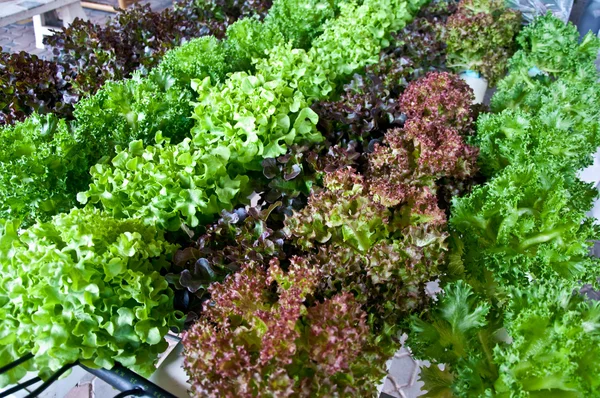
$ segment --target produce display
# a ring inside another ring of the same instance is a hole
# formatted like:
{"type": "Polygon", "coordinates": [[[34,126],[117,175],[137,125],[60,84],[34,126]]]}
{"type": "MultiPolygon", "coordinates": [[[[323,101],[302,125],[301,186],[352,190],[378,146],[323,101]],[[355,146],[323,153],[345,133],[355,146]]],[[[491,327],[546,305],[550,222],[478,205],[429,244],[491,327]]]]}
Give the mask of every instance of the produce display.
{"type": "Polygon", "coordinates": [[[590,34],[580,41],[577,29],[547,14],[521,28],[521,15],[495,0],[428,1],[422,0],[316,0],[181,2],[159,14],[137,5],[103,27],[80,21],[49,39],[57,60],[41,61],[24,54],[2,56],[0,78],[0,188],[0,368],[31,352],[35,357],[0,376],[0,387],[16,382],[30,370],[45,379],[62,366],[78,360],[87,366],[110,368],[119,363],[143,375],[150,376],[168,330],[183,331],[184,367],[193,397],[376,397],[389,360],[400,347],[403,332],[414,357],[431,362],[420,373],[428,397],[532,397],[541,395],[594,397],[600,393],[600,305],[577,292],[586,283],[596,287],[598,261],[588,254],[600,227],[586,215],[598,191],[576,177],[600,145],[600,85],[595,65],[600,39],[590,34]],[[489,106],[478,104],[463,71],[478,72],[497,88],[489,106]]]}

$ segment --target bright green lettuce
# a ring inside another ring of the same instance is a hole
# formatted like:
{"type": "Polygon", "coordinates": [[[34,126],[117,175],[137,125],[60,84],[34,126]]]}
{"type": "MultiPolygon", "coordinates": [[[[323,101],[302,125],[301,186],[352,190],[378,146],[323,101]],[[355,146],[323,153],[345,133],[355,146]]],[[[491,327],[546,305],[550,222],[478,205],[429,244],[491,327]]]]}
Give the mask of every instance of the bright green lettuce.
{"type": "Polygon", "coordinates": [[[444,292],[428,315],[421,317],[413,316],[411,322],[411,333],[407,342],[416,357],[431,360],[431,366],[421,368],[421,378],[425,383],[424,389],[428,391],[425,397],[449,398],[454,397],[491,397],[489,387],[498,377],[498,370],[491,357],[493,347],[501,342],[502,335],[496,332],[500,326],[497,320],[489,319],[491,304],[475,294],[469,284],[461,281],[444,286],[444,292]],[[444,370],[440,369],[439,364],[444,364],[444,370]]]}
{"type": "Polygon", "coordinates": [[[87,185],[88,179],[87,172],[88,162],[80,144],[76,141],[66,122],[51,115],[41,116],[34,114],[23,122],[0,128],[0,209],[0,218],[11,218],[23,220],[24,225],[29,225],[39,218],[45,220],[55,213],[68,210],[75,204],[74,197],[79,190],[87,185]]]}
{"type": "Polygon", "coordinates": [[[498,397],[519,397],[542,396],[571,397],[594,397],[600,389],[600,364],[597,360],[600,356],[600,303],[573,293],[572,285],[550,281],[532,288],[514,289],[510,295],[510,304],[506,312],[504,324],[508,335],[513,340],[509,346],[497,346],[494,350],[494,359],[499,368],[499,377],[494,386],[498,397]]]}
{"type": "Polygon", "coordinates": [[[226,60],[226,51],[222,42],[211,36],[206,36],[194,39],[176,48],[166,52],[157,69],[152,71],[150,75],[165,75],[182,89],[189,88],[192,79],[208,76],[215,82],[223,79],[227,72],[231,70],[226,60]]]}
{"type": "MultiPolygon", "coordinates": [[[[556,100],[555,104],[544,106],[541,117],[519,110],[507,109],[497,114],[485,114],[478,117],[477,132],[474,142],[480,148],[479,165],[484,174],[491,177],[509,165],[518,165],[530,162],[534,163],[540,168],[573,175],[579,170],[589,166],[593,159],[591,155],[600,144],[600,123],[594,119],[593,113],[573,108],[584,105],[574,101],[570,109],[562,105],[567,101],[555,98],[558,94],[547,100],[556,100]]],[[[557,91],[564,87],[566,92],[570,89],[557,82],[555,87],[557,91]]],[[[587,111],[596,107],[592,100],[587,107],[587,111]]],[[[600,89],[594,96],[600,95],[600,89]]],[[[569,95],[569,101],[575,97],[569,95]]],[[[584,95],[580,99],[587,99],[584,95]]]]}
{"type": "MultiPolygon", "coordinates": [[[[600,45],[600,39],[589,32],[580,43],[577,27],[570,23],[566,24],[561,20],[548,13],[547,15],[538,17],[518,35],[517,40],[521,48],[511,59],[509,63],[509,74],[498,85],[498,89],[491,101],[491,109],[497,112],[507,108],[538,111],[542,105],[540,96],[548,93],[548,87],[557,79],[586,88],[593,86],[596,80],[596,69],[594,64],[600,45]]],[[[570,101],[562,106],[570,106],[578,101],[575,96],[575,101],[570,101]]],[[[579,104],[592,105],[597,104],[580,100],[579,104]]]]}
{"type": "Polygon", "coordinates": [[[485,185],[477,188],[468,196],[454,199],[450,223],[463,244],[462,257],[464,271],[468,277],[478,281],[484,281],[485,271],[491,271],[496,282],[502,286],[525,286],[531,280],[560,279],[591,280],[598,263],[589,257],[590,241],[598,234],[598,227],[593,226],[593,220],[585,216],[585,211],[590,208],[596,193],[590,186],[579,181],[567,183],[560,174],[539,170],[535,165],[510,166],[485,185]]]}
{"type": "Polygon", "coordinates": [[[82,100],[77,105],[75,111],[76,123],[75,132],[77,140],[88,146],[87,151],[91,160],[96,161],[105,156],[114,157],[116,146],[125,146],[134,140],[140,139],[149,144],[153,142],[155,134],[160,131],[164,136],[178,142],[188,135],[192,124],[187,113],[190,109],[191,93],[173,85],[173,81],[157,74],[145,78],[136,73],[131,79],[115,82],[109,82],[95,95],[82,100]]]}
{"type": "Polygon", "coordinates": [[[588,34],[580,44],[576,28],[548,15],[537,19],[518,36],[522,49],[512,58],[509,75],[501,81],[491,105],[498,113],[479,117],[477,134],[473,141],[481,150],[480,164],[489,181],[465,197],[454,199],[451,211],[451,252],[445,279],[459,280],[443,287],[445,293],[431,311],[412,323],[412,334],[408,343],[417,357],[431,360],[432,365],[423,370],[422,377],[429,397],[593,397],[600,391],[600,370],[597,363],[600,334],[600,307],[574,293],[586,282],[597,286],[598,260],[590,257],[590,242],[598,238],[599,227],[586,215],[598,191],[577,179],[577,171],[588,165],[599,144],[598,114],[600,110],[598,77],[594,62],[600,41],[588,34]]]}
{"type": "Polygon", "coordinates": [[[177,248],[166,242],[162,234],[153,227],[144,226],[139,220],[117,220],[90,208],[74,210],[54,217],[50,222],[36,224],[20,233],[18,222],[4,221],[0,224],[0,351],[0,367],[30,352],[36,357],[0,379],[0,386],[15,382],[25,374],[26,370],[38,370],[43,379],[64,365],[79,360],[87,366],[111,368],[116,361],[144,375],[150,374],[158,354],[168,347],[163,338],[171,327],[179,327],[182,314],[173,309],[173,293],[159,271],[169,265],[166,257],[177,248]]]}
{"type": "Polygon", "coordinates": [[[548,396],[553,397],[593,397],[600,387],[600,366],[597,359],[600,354],[600,304],[573,293],[574,284],[549,282],[509,290],[509,305],[501,319],[494,314],[493,306],[485,298],[474,293],[468,284],[460,281],[447,285],[439,303],[425,319],[413,318],[411,335],[408,343],[418,357],[431,359],[433,364],[422,369],[422,378],[426,383],[427,397],[481,397],[520,398],[548,396]],[[437,367],[443,363],[444,371],[437,367]]]}
{"type": "MultiPolygon", "coordinates": [[[[97,163],[104,164],[133,141],[141,140],[146,145],[155,144],[155,136],[168,138],[174,145],[189,136],[194,122],[191,118],[193,107],[191,102],[195,97],[190,80],[209,78],[214,85],[225,80],[228,73],[250,67],[253,58],[267,57],[266,50],[287,39],[306,45],[321,32],[321,26],[325,20],[334,16],[337,11],[336,2],[317,0],[308,3],[295,0],[276,0],[271,14],[264,23],[252,18],[243,19],[229,27],[230,37],[223,41],[210,37],[195,39],[167,53],[160,65],[144,77],[137,74],[128,80],[107,83],[96,95],[84,99],[75,106],[75,122],[69,127],[62,121],[45,121],[35,116],[14,128],[3,130],[0,135],[7,137],[1,153],[4,188],[0,188],[0,217],[20,217],[27,224],[38,218],[44,220],[56,213],[70,209],[75,205],[74,193],[85,189],[90,183],[89,167],[97,163]],[[248,36],[248,29],[256,29],[256,34],[248,36]]],[[[239,182],[226,187],[226,196],[232,196],[239,192],[241,177],[228,177],[239,182]]],[[[225,175],[217,166],[209,178],[218,180],[225,175]]],[[[231,201],[220,196],[228,207],[231,201]]],[[[215,205],[217,213],[222,205],[215,205]]],[[[218,149],[214,156],[221,156],[218,149]]],[[[226,180],[220,186],[225,188],[226,180]]]]}
{"type": "Polygon", "coordinates": [[[98,165],[92,170],[93,180],[89,190],[79,196],[81,202],[101,203],[108,212],[118,217],[126,216],[139,217],[162,228],[177,229],[183,222],[194,228],[202,217],[211,217],[223,208],[231,209],[234,204],[245,201],[247,172],[261,169],[260,162],[265,158],[273,158],[285,153],[288,146],[295,143],[321,141],[322,137],[316,129],[318,117],[309,107],[312,100],[329,95],[336,82],[369,63],[376,61],[381,46],[387,44],[387,34],[403,26],[420,4],[398,0],[369,0],[360,5],[342,3],[340,16],[326,23],[323,34],[315,40],[310,51],[298,50],[288,51],[290,45],[277,47],[271,52],[267,62],[257,62],[255,74],[240,72],[232,73],[224,83],[214,85],[209,78],[195,82],[198,95],[194,117],[196,121],[191,138],[173,146],[167,141],[145,148],[139,143],[132,144],[129,150],[121,151],[112,162],[98,165]]]}

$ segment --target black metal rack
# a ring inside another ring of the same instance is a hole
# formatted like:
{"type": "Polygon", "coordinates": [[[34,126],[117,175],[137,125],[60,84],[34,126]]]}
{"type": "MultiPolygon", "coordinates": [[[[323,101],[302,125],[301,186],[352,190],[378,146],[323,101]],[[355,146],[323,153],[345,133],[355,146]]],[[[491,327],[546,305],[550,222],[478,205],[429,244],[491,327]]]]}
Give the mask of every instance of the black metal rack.
{"type": "MultiPolygon", "coordinates": [[[[80,366],[85,370],[109,384],[121,392],[113,398],[122,398],[131,396],[138,397],[169,398],[177,398],[177,397],[141,376],[117,363],[111,370],[89,368],[77,362],[64,366],[56,372],[47,380],[34,390],[27,395],[26,398],[36,398],[62,375],[75,366],[80,366]]],[[[14,393],[22,390],[42,380],[38,376],[26,381],[19,383],[14,386],[0,393],[0,398],[4,398],[14,393]]],[[[33,354],[28,354],[7,365],[0,368],[0,375],[33,358],[33,354]]]]}

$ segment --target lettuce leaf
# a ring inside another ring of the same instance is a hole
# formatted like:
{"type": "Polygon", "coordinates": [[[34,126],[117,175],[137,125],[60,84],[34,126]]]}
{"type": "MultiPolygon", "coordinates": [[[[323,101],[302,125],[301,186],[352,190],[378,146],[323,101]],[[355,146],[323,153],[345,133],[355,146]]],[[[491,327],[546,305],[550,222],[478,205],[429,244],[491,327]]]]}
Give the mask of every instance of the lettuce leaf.
{"type": "Polygon", "coordinates": [[[2,221],[0,232],[0,320],[0,344],[1,350],[0,365],[4,365],[29,352],[34,353],[34,358],[0,380],[0,386],[16,382],[28,370],[39,371],[43,379],[64,365],[79,360],[86,366],[111,368],[117,361],[135,371],[147,376],[152,373],[157,355],[168,347],[163,338],[171,327],[179,328],[183,314],[173,309],[173,293],[160,271],[169,265],[164,256],[173,252],[177,247],[166,242],[162,234],[153,227],[144,226],[139,220],[116,220],[99,211],[87,208],[74,210],[54,217],[50,222],[36,224],[19,234],[19,222],[2,221]]]}

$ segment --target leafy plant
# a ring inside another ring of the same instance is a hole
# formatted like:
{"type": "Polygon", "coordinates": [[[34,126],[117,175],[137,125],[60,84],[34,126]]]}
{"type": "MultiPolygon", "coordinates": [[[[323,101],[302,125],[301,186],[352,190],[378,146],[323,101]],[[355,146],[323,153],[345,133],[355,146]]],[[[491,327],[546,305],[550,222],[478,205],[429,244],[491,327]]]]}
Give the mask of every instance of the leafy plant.
{"type": "Polygon", "coordinates": [[[72,82],[76,75],[62,64],[39,59],[36,55],[32,55],[22,52],[13,54],[2,52],[0,46],[0,125],[11,124],[22,121],[29,115],[35,112],[41,114],[52,113],[65,117],[71,117],[72,111],[72,104],[78,100],[79,96],[72,86],[72,82]]]}
{"type": "MultiPolygon", "coordinates": [[[[189,102],[195,97],[190,85],[191,79],[210,78],[214,85],[223,80],[233,67],[228,56],[226,46],[213,38],[206,37],[194,40],[167,54],[160,66],[144,77],[137,71],[131,79],[107,83],[97,94],[83,99],[75,108],[75,121],[70,124],[68,140],[78,148],[70,152],[74,160],[61,160],[61,163],[74,163],[69,172],[75,176],[59,183],[48,181],[53,191],[44,196],[45,189],[38,189],[30,179],[19,182],[20,186],[27,185],[38,193],[30,202],[8,203],[5,207],[24,206],[30,208],[29,222],[37,217],[44,219],[59,211],[69,210],[75,203],[72,199],[73,192],[80,191],[89,184],[90,178],[88,171],[90,166],[96,163],[104,164],[114,157],[120,148],[127,147],[133,140],[141,140],[147,145],[155,143],[157,135],[160,143],[167,139],[175,144],[180,142],[189,135],[193,122],[190,117],[193,107],[189,102]],[[47,203],[40,209],[40,201],[47,203]]],[[[61,147],[63,143],[53,141],[55,136],[51,134],[43,138],[49,147],[61,147]]],[[[16,164],[6,163],[7,176],[22,175],[22,171],[15,171],[16,164]]],[[[282,0],[277,3],[280,10],[295,6],[295,1],[282,0]]],[[[17,128],[22,132],[33,130],[30,126],[17,128]]],[[[324,9],[324,16],[330,15],[332,9],[324,9]]],[[[25,139],[36,139],[33,133],[25,139]]],[[[15,186],[16,180],[5,186],[15,186]]],[[[62,171],[56,170],[57,176],[61,176],[62,171]]],[[[222,209],[216,207],[218,213],[222,209]]]]}
{"type": "MultiPolygon", "coordinates": [[[[333,79],[341,73],[346,75],[347,66],[336,66],[329,57],[346,57],[358,60],[351,69],[362,67],[369,62],[369,49],[378,52],[383,40],[370,29],[360,25],[378,26],[382,23],[390,29],[401,27],[410,16],[403,1],[402,6],[374,0],[360,6],[343,4],[340,17],[328,23],[323,34],[316,39],[309,53],[302,50],[286,51],[287,46],[276,47],[270,54],[268,64],[264,59],[257,62],[255,75],[236,71],[222,84],[213,84],[209,77],[197,82],[198,99],[194,115],[196,122],[191,138],[174,145],[159,140],[156,146],[143,147],[140,141],[130,144],[130,149],[118,153],[112,164],[100,164],[92,170],[93,180],[87,193],[82,193],[79,198],[82,202],[101,203],[107,211],[118,217],[126,216],[137,217],[166,229],[176,230],[184,223],[191,227],[198,226],[201,219],[208,220],[223,209],[231,209],[251,192],[247,172],[262,170],[262,160],[286,154],[288,146],[300,143],[321,141],[322,137],[316,130],[317,115],[309,108],[311,98],[302,87],[311,91],[324,81],[312,72],[313,67],[321,68],[330,61],[332,69],[326,73],[333,79]],[[361,42],[350,48],[335,46],[325,40],[338,40],[342,36],[361,42]],[[381,13],[381,7],[392,9],[391,13],[381,13]]],[[[327,95],[330,91],[324,91],[319,96],[327,95]]]]}
{"type": "Polygon", "coordinates": [[[109,82],[93,96],[83,99],[75,108],[76,123],[74,128],[76,137],[83,144],[89,147],[90,160],[95,163],[103,157],[114,157],[118,148],[126,146],[132,141],[141,140],[148,145],[154,143],[157,134],[179,143],[188,135],[193,124],[187,114],[192,108],[189,103],[193,97],[189,90],[183,90],[158,74],[154,74],[149,78],[144,78],[136,73],[132,78],[116,82],[109,82]]]}
{"type": "Polygon", "coordinates": [[[438,204],[436,193],[438,180],[446,176],[463,180],[473,175],[476,151],[464,143],[459,131],[469,128],[471,95],[467,86],[456,77],[445,74],[432,73],[410,85],[399,102],[406,103],[406,113],[410,116],[403,129],[394,129],[387,131],[382,142],[374,144],[372,151],[368,155],[365,175],[358,174],[353,168],[343,167],[324,175],[324,190],[315,190],[309,198],[307,206],[286,218],[285,225],[295,244],[309,253],[312,260],[324,272],[318,292],[327,298],[341,291],[351,291],[372,317],[370,323],[382,346],[392,354],[395,347],[395,329],[406,314],[423,309],[430,299],[425,291],[425,285],[440,276],[440,269],[445,260],[447,235],[445,231],[446,216],[438,204]],[[452,101],[442,95],[444,85],[451,88],[452,101]],[[418,96],[421,91],[429,91],[427,100],[418,96]]]}
{"type": "Polygon", "coordinates": [[[460,235],[463,245],[465,273],[481,281],[484,270],[490,270],[500,285],[523,286],[530,280],[553,280],[558,278],[583,280],[591,278],[595,264],[589,256],[589,242],[598,232],[592,221],[584,215],[596,193],[586,184],[576,181],[570,191],[561,175],[540,171],[536,166],[524,164],[508,167],[483,187],[476,188],[470,196],[454,200],[450,222],[460,235]]]}
{"type": "Polygon", "coordinates": [[[184,19],[193,23],[203,23],[208,25],[215,36],[221,39],[225,32],[226,28],[238,20],[246,17],[255,16],[262,20],[266,15],[270,8],[273,2],[272,0],[178,0],[174,2],[174,10],[177,15],[182,15],[184,19]]]}
{"type": "Polygon", "coordinates": [[[495,318],[491,311],[492,307],[485,299],[474,294],[468,284],[457,282],[447,286],[439,304],[426,321],[413,317],[412,330],[414,334],[409,340],[412,349],[422,358],[430,358],[435,362],[422,370],[422,377],[426,382],[429,397],[456,396],[461,397],[484,396],[511,397],[528,397],[543,394],[580,397],[592,395],[599,385],[597,364],[594,359],[598,349],[600,307],[598,303],[589,301],[574,292],[571,284],[535,283],[528,287],[511,289],[509,304],[502,319],[495,318]],[[444,362],[444,371],[437,367],[444,362]]]}
{"type": "Polygon", "coordinates": [[[177,85],[179,89],[187,89],[191,88],[191,80],[210,76],[214,83],[224,79],[227,72],[234,69],[228,64],[223,43],[211,36],[206,36],[193,39],[178,47],[166,52],[157,68],[157,71],[152,71],[150,75],[153,80],[162,78],[169,81],[170,84],[177,85]]]}
{"type": "Polygon", "coordinates": [[[444,293],[424,320],[413,315],[411,323],[411,332],[407,343],[418,358],[431,359],[431,365],[421,369],[421,377],[428,392],[425,396],[432,397],[465,397],[490,395],[489,387],[498,378],[498,368],[491,357],[494,346],[502,344],[499,321],[489,316],[491,305],[476,295],[468,284],[460,281],[444,286],[444,293]],[[442,363],[444,368],[440,369],[442,363]]]}
{"type": "Polygon", "coordinates": [[[369,337],[365,314],[350,294],[342,294],[308,307],[303,302],[313,291],[319,275],[317,270],[301,259],[293,259],[287,273],[283,271],[276,260],[272,261],[267,272],[257,265],[248,264],[239,272],[227,278],[223,284],[213,284],[210,289],[212,300],[206,304],[203,318],[184,335],[185,367],[192,383],[192,396],[231,397],[250,397],[325,396],[342,391],[349,394],[364,396],[372,393],[383,373],[383,358],[369,337]]]}
{"type": "MultiPolygon", "coordinates": [[[[498,84],[498,93],[492,98],[491,107],[496,112],[506,109],[519,109],[534,112],[542,111],[547,108],[556,111],[556,105],[563,101],[570,104],[561,113],[566,111],[571,118],[581,112],[585,115],[593,114],[597,101],[594,96],[595,92],[597,72],[594,64],[600,45],[600,39],[590,33],[579,43],[577,28],[572,24],[565,24],[550,13],[536,19],[519,34],[517,41],[521,47],[510,60],[509,74],[498,84]],[[566,86],[560,89],[549,89],[557,78],[566,86]],[[577,111],[572,112],[570,107],[578,104],[577,111]],[[542,103],[543,96],[549,99],[542,103]],[[577,100],[581,97],[587,97],[581,101],[577,100]],[[570,98],[563,98],[566,93],[570,98]],[[592,107],[589,113],[588,106],[592,107]]],[[[562,117],[559,122],[569,122],[562,117]]]]}
{"type": "Polygon", "coordinates": [[[273,230],[271,213],[282,203],[277,202],[263,209],[259,206],[246,208],[239,208],[231,212],[223,211],[222,216],[218,221],[209,225],[192,246],[177,251],[173,256],[174,271],[179,273],[167,274],[167,278],[178,289],[184,288],[200,297],[206,295],[206,288],[211,282],[221,280],[228,274],[239,270],[243,264],[250,262],[266,265],[271,258],[286,259],[286,252],[283,247],[286,237],[281,230],[273,230]]]}
{"type": "Polygon", "coordinates": [[[444,70],[445,54],[445,45],[441,39],[441,30],[446,19],[456,9],[453,2],[433,2],[421,9],[415,20],[399,32],[392,35],[392,39],[389,46],[381,51],[378,62],[367,66],[364,75],[356,74],[350,83],[344,87],[344,92],[339,100],[317,102],[312,107],[319,116],[319,127],[327,139],[334,143],[345,143],[350,140],[358,140],[379,139],[388,128],[403,127],[406,118],[400,105],[398,99],[402,92],[410,82],[421,77],[430,70],[444,70]]]}
{"type": "Polygon", "coordinates": [[[159,13],[152,12],[148,5],[136,5],[126,10],[122,10],[104,26],[96,25],[90,22],[78,21],[44,40],[53,48],[53,53],[59,62],[69,65],[77,74],[74,84],[79,93],[94,93],[106,80],[120,80],[128,77],[136,70],[141,70],[144,74],[157,65],[166,51],[182,44],[188,40],[213,33],[222,38],[225,28],[241,17],[251,15],[255,12],[264,16],[271,5],[271,1],[234,2],[203,2],[188,1],[178,3],[173,10],[167,9],[159,13]]]}
{"type": "Polygon", "coordinates": [[[515,43],[514,39],[521,26],[521,16],[520,12],[510,9],[500,0],[461,0],[457,12],[448,18],[444,35],[444,39],[447,46],[447,61],[448,67],[458,72],[470,70],[480,73],[487,79],[492,87],[505,74],[507,62],[515,50],[515,43]]]}
{"type": "Polygon", "coordinates": [[[589,256],[590,242],[598,236],[598,227],[586,214],[598,192],[577,178],[576,171],[591,162],[590,155],[598,146],[595,96],[598,89],[592,49],[599,43],[589,35],[579,44],[575,29],[548,15],[539,18],[518,37],[523,48],[510,61],[509,75],[500,82],[491,104],[501,113],[479,116],[477,135],[470,140],[481,146],[481,167],[490,180],[466,197],[454,199],[452,208],[450,250],[445,279],[455,281],[444,286],[445,293],[427,315],[412,322],[409,344],[419,358],[429,359],[432,365],[421,373],[430,397],[461,396],[533,397],[542,395],[583,397],[594,395],[600,383],[595,363],[589,358],[596,354],[599,310],[597,305],[574,293],[582,283],[588,282],[595,286],[598,260],[589,256]],[[538,72],[530,68],[539,65],[538,72]]]}
{"type": "Polygon", "coordinates": [[[85,152],[75,138],[64,120],[60,120],[51,115],[42,116],[34,114],[23,122],[12,126],[0,127],[0,201],[2,205],[0,212],[0,218],[22,219],[24,225],[30,225],[38,219],[45,221],[58,212],[68,211],[76,203],[74,199],[77,192],[86,185],[88,161],[85,152]]]}
{"type": "Polygon", "coordinates": [[[87,366],[111,368],[116,361],[144,375],[152,373],[157,355],[168,347],[163,338],[171,327],[179,327],[182,314],[173,310],[173,293],[159,271],[168,266],[165,255],[173,252],[175,247],[164,240],[162,234],[153,227],[143,226],[138,220],[116,220],[96,210],[76,209],[68,213],[60,214],[47,223],[37,223],[20,234],[18,222],[3,221],[0,230],[0,320],[0,351],[0,364],[5,365],[29,352],[34,353],[34,360],[25,362],[0,380],[0,385],[17,382],[29,370],[36,370],[45,379],[64,365],[78,360],[87,366]]]}
{"type": "MultiPolygon", "coordinates": [[[[507,109],[500,113],[482,115],[478,121],[477,135],[474,141],[480,148],[479,164],[483,172],[489,176],[495,175],[509,165],[518,165],[530,162],[534,163],[540,168],[574,176],[577,171],[591,165],[592,161],[591,155],[600,144],[599,127],[591,114],[596,114],[597,107],[593,101],[588,102],[586,97],[579,91],[570,91],[558,82],[552,89],[566,95],[559,99],[553,96],[544,100],[544,105],[539,116],[520,110],[507,109]],[[569,107],[562,105],[571,101],[574,105],[569,107]],[[579,102],[576,98],[584,99],[585,105],[579,102]]],[[[595,96],[595,89],[600,88],[598,85],[590,85],[586,91],[595,96]]]]}
{"type": "MultiPolygon", "coordinates": [[[[438,266],[444,260],[446,235],[441,228],[425,223],[408,223],[408,215],[403,219],[402,208],[394,212],[376,201],[369,194],[364,178],[349,168],[325,175],[325,190],[310,195],[307,207],[286,218],[285,225],[294,243],[309,253],[310,262],[318,265],[322,272],[318,293],[328,298],[340,292],[351,292],[367,312],[373,316],[370,323],[375,333],[385,338],[395,338],[395,332],[388,330],[408,312],[420,309],[429,299],[424,289],[426,283],[435,279],[438,274],[438,266]]],[[[379,346],[393,353],[396,344],[381,340],[379,346]]]]}
{"type": "Polygon", "coordinates": [[[594,395],[600,384],[598,363],[594,359],[599,354],[600,318],[600,303],[589,301],[579,295],[573,294],[572,286],[550,282],[535,287],[531,290],[525,289],[512,291],[510,304],[505,315],[505,325],[508,335],[512,337],[512,342],[509,347],[494,348],[494,357],[499,366],[500,375],[494,386],[496,391],[504,395],[519,393],[526,396],[551,393],[558,395],[589,396],[594,395]],[[539,350],[531,349],[539,346],[539,350]]]}

